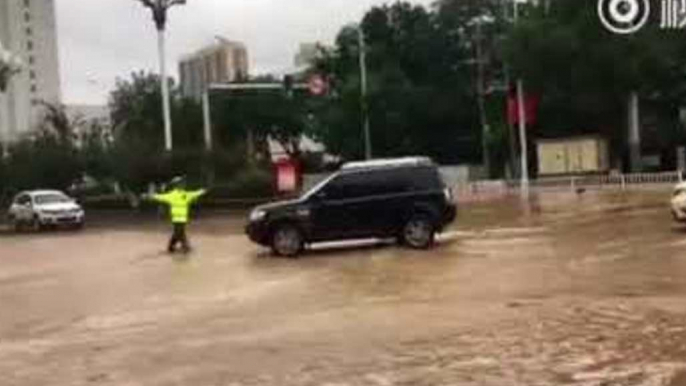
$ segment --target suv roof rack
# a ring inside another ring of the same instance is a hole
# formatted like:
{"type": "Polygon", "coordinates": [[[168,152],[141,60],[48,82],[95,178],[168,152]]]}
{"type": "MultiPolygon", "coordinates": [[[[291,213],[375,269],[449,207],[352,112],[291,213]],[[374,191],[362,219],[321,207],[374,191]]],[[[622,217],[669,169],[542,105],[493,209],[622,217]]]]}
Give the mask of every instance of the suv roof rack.
{"type": "Polygon", "coordinates": [[[396,167],[421,166],[430,166],[434,165],[433,161],[428,157],[405,157],[403,158],[383,159],[379,159],[367,161],[353,162],[345,163],[341,168],[341,170],[345,171],[365,169],[391,168],[396,167]]]}

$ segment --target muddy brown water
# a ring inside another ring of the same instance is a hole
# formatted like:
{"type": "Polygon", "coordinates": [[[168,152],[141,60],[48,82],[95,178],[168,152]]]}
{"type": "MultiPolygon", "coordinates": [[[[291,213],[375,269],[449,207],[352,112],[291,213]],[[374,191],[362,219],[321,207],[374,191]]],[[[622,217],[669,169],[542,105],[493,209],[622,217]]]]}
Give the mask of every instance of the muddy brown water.
{"type": "Polygon", "coordinates": [[[104,221],[82,233],[3,234],[0,238],[0,385],[553,385],[686,385],[686,230],[672,223],[667,204],[669,193],[620,194],[592,193],[540,195],[525,203],[515,198],[461,206],[459,222],[447,231],[433,251],[412,251],[381,243],[319,247],[298,260],[278,259],[248,242],[242,234],[242,218],[231,215],[198,219],[191,230],[195,251],[188,259],[162,254],[167,227],[155,222],[116,224],[104,221]]]}

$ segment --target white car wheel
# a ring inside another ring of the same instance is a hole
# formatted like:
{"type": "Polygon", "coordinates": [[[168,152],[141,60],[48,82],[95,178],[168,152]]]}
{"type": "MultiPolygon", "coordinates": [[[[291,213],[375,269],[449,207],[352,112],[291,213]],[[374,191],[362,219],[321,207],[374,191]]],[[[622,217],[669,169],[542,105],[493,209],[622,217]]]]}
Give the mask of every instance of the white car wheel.
{"type": "Polygon", "coordinates": [[[9,218],[9,222],[12,230],[16,232],[21,232],[23,229],[23,225],[22,221],[18,219],[14,216],[10,215],[9,218]]]}

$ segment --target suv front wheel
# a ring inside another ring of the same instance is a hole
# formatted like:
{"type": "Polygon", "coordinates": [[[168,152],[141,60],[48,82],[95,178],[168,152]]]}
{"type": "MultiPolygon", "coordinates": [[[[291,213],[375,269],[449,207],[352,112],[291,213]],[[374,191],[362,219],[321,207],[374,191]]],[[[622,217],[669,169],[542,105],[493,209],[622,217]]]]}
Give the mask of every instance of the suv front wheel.
{"type": "Polygon", "coordinates": [[[273,253],[279,256],[291,257],[295,257],[304,249],[304,241],[302,233],[296,226],[289,224],[281,224],[283,225],[278,225],[272,233],[271,242],[271,246],[273,253]]]}
{"type": "Polygon", "coordinates": [[[430,217],[422,214],[414,215],[407,221],[403,227],[401,237],[403,244],[415,249],[427,249],[432,246],[435,236],[435,228],[434,223],[430,217]]]}

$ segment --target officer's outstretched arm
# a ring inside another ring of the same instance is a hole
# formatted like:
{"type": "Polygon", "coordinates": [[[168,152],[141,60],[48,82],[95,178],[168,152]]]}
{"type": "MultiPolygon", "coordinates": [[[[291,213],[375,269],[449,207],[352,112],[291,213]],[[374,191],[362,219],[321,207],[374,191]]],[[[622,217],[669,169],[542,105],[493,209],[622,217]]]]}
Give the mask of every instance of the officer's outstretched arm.
{"type": "Polygon", "coordinates": [[[199,199],[199,198],[207,193],[207,189],[202,189],[200,190],[194,191],[189,193],[189,195],[192,201],[199,199]]]}
{"type": "Polygon", "coordinates": [[[150,200],[160,203],[168,204],[169,203],[171,198],[169,193],[164,193],[166,194],[154,194],[149,196],[150,200]]]}

